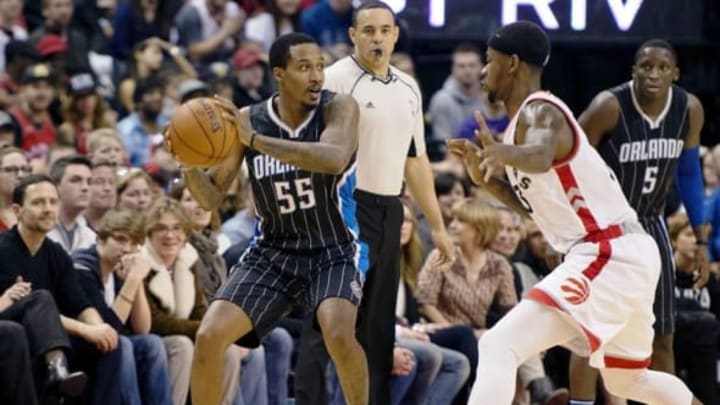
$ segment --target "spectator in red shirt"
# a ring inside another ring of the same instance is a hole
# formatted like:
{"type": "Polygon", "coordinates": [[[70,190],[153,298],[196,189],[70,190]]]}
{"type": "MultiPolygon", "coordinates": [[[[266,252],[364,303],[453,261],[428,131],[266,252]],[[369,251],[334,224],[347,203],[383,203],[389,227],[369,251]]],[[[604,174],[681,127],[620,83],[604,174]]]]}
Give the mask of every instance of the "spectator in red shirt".
{"type": "Polygon", "coordinates": [[[51,121],[48,109],[55,93],[54,84],[55,79],[50,68],[47,64],[36,64],[27,68],[22,76],[21,81],[20,93],[22,101],[8,110],[17,121],[22,134],[20,144],[31,164],[36,164],[38,160],[44,166],[50,145],[56,140],[56,130],[51,121]]]}

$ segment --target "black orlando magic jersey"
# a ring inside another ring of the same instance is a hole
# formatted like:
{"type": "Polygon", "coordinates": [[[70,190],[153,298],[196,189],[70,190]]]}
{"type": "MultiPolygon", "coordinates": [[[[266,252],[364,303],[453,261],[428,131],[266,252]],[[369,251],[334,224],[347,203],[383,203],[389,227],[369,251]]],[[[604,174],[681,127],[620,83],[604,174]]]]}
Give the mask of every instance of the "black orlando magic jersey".
{"type": "Polygon", "coordinates": [[[634,94],[631,81],[609,90],[617,97],[620,107],[620,113],[616,127],[606,136],[598,147],[598,151],[615,173],[630,204],[636,211],[640,218],[653,217],[660,214],[672,179],[677,160],[682,152],[689,128],[688,103],[687,93],[681,88],[673,85],[669,91],[667,104],[657,119],[653,120],[642,112],[634,94]]]}
{"type": "MultiPolygon", "coordinates": [[[[245,155],[258,219],[254,243],[286,250],[303,250],[323,248],[353,241],[357,232],[353,194],[355,183],[355,163],[353,158],[344,173],[337,175],[308,172],[249,148],[245,155]]],[[[335,93],[322,91],[320,103],[314,110],[310,111],[306,120],[295,131],[282,122],[274,104],[275,96],[251,106],[251,124],[254,130],[263,135],[298,142],[317,142],[325,127],[324,108],[334,97],[335,93]]]]}

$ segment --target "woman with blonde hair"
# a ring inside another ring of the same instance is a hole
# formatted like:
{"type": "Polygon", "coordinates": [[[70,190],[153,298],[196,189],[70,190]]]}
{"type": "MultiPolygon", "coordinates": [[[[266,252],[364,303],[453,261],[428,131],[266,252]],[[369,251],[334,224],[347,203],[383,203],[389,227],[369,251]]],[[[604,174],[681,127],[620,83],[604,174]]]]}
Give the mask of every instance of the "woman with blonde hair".
{"type": "MultiPolygon", "coordinates": [[[[144,227],[146,240],[139,253],[150,263],[152,269],[146,280],[146,291],[152,318],[151,331],[164,338],[169,358],[170,377],[173,388],[173,400],[176,405],[184,405],[189,391],[190,371],[194,349],[193,341],[202,318],[208,306],[197,270],[198,253],[187,241],[193,230],[192,224],[177,201],[164,197],[157,200],[148,210],[144,227]]],[[[224,366],[223,397],[223,404],[232,404],[238,396],[240,361],[248,352],[233,344],[226,353],[224,366]]]]}
{"type": "Polygon", "coordinates": [[[92,131],[88,136],[87,141],[87,156],[93,162],[102,161],[107,162],[113,165],[117,168],[123,168],[127,166],[128,154],[116,129],[112,128],[103,128],[92,131]]]}
{"type": "Polygon", "coordinates": [[[127,170],[122,170],[117,182],[117,209],[125,209],[141,213],[148,209],[153,202],[155,195],[153,191],[154,182],[146,172],[136,168],[132,168],[127,170]]]}
{"type": "MultiPolygon", "coordinates": [[[[417,299],[420,306],[420,313],[433,323],[444,325],[471,325],[478,340],[487,329],[487,315],[494,303],[504,314],[517,304],[518,298],[515,289],[511,266],[505,257],[491,249],[501,226],[499,211],[488,203],[471,198],[461,200],[454,205],[448,231],[456,246],[456,261],[450,265],[438,266],[439,253],[436,249],[427,258],[419,276],[417,299]]],[[[553,385],[545,373],[543,365],[539,357],[535,356],[520,366],[519,373],[522,380],[526,383],[530,393],[532,402],[544,404],[550,400],[567,400],[567,390],[553,390],[553,385]]]]}
{"type": "Polygon", "coordinates": [[[400,266],[401,270],[396,307],[396,316],[399,321],[396,327],[396,338],[400,346],[410,349],[413,353],[417,363],[417,375],[401,403],[406,404],[450,405],[452,403],[467,403],[470,385],[474,379],[474,369],[477,365],[477,344],[472,328],[462,325],[444,325],[421,323],[415,298],[418,284],[418,275],[423,262],[423,245],[419,234],[417,219],[409,205],[404,203],[404,218],[400,234],[401,249],[400,254],[400,266]]]}

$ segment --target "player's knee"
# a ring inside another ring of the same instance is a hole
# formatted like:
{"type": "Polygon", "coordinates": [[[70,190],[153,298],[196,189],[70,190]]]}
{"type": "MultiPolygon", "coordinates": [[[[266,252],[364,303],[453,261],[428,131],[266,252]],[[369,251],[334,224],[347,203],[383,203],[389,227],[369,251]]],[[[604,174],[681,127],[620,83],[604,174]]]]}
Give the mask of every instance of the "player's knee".
{"type": "Polygon", "coordinates": [[[500,350],[508,348],[508,345],[506,340],[500,336],[496,329],[489,329],[482,335],[478,342],[478,349],[479,353],[484,352],[500,350]]]}
{"type": "Polygon", "coordinates": [[[351,349],[355,342],[354,330],[351,328],[347,328],[343,326],[336,326],[332,326],[323,331],[323,337],[329,352],[343,352],[351,349]]]}
{"type": "Polygon", "coordinates": [[[198,350],[203,352],[212,351],[223,352],[232,342],[227,341],[226,333],[224,333],[223,328],[218,322],[214,322],[208,319],[204,319],[196,333],[195,342],[198,350]]]}
{"type": "Polygon", "coordinates": [[[642,371],[638,370],[612,369],[603,369],[601,372],[603,383],[607,390],[612,394],[619,397],[626,397],[631,388],[636,382],[638,377],[642,371]]]}

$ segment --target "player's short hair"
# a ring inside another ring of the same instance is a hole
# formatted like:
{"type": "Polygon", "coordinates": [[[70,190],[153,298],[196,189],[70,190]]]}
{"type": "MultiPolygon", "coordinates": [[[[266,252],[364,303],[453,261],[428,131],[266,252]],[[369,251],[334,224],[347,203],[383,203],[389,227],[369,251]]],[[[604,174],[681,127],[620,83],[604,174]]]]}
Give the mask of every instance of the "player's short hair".
{"type": "Polygon", "coordinates": [[[364,10],[379,9],[383,9],[388,11],[392,15],[394,24],[397,25],[397,17],[395,13],[389,5],[384,2],[375,0],[368,1],[364,1],[361,5],[354,9],[352,16],[351,25],[353,28],[357,28],[357,17],[360,12],[364,10]]]}
{"type": "Polygon", "coordinates": [[[51,178],[58,184],[59,184],[63,177],[65,173],[66,169],[69,165],[82,165],[87,167],[91,170],[92,165],[89,159],[83,156],[79,155],[71,155],[62,157],[55,161],[51,167],[49,173],[51,178]]]}
{"type": "Polygon", "coordinates": [[[635,62],[637,62],[640,57],[642,51],[647,48],[658,48],[666,50],[672,55],[674,63],[677,64],[678,60],[677,53],[674,47],[667,41],[663,39],[657,38],[653,38],[642,43],[637,49],[635,53],[635,62]]]}
{"type": "Polygon", "coordinates": [[[269,53],[269,57],[270,69],[277,67],[285,69],[290,58],[290,48],[297,45],[312,43],[310,44],[317,44],[314,38],[306,34],[293,32],[281,36],[276,39],[271,46],[269,53]]]}
{"type": "Polygon", "coordinates": [[[549,38],[543,29],[536,24],[528,21],[520,21],[503,26],[500,28],[487,40],[487,46],[508,55],[517,55],[519,59],[529,64],[542,68],[544,68],[549,60],[551,50],[551,46],[549,38]]]}
{"type": "Polygon", "coordinates": [[[142,225],[142,218],[135,213],[128,210],[121,210],[113,209],[104,214],[96,230],[98,239],[104,241],[109,237],[117,233],[123,233],[130,237],[131,241],[136,244],[142,243],[144,237],[142,225]]]}
{"type": "Polygon", "coordinates": [[[467,198],[457,202],[452,209],[452,214],[453,218],[470,225],[476,229],[478,235],[477,245],[488,249],[494,242],[501,227],[501,223],[498,210],[490,204],[473,198],[467,198]]]}
{"type": "Polygon", "coordinates": [[[21,179],[13,190],[12,201],[13,203],[21,206],[24,204],[26,193],[26,189],[30,186],[36,184],[47,182],[55,187],[57,192],[57,187],[55,183],[52,178],[47,175],[43,174],[32,174],[21,179]]]}

